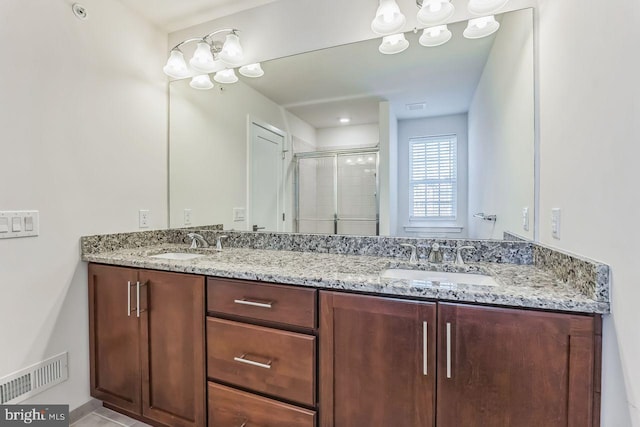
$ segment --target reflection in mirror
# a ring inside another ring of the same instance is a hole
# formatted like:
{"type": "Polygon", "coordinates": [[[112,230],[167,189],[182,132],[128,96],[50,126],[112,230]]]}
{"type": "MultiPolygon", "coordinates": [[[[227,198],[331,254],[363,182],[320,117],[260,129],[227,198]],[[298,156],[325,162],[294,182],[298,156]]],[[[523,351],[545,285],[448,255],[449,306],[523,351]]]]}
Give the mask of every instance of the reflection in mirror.
{"type": "Polygon", "coordinates": [[[259,79],[241,78],[237,84],[217,85],[211,91],[194,91],[185,79],[170,83],[170,227],[223,223],[226,229],[461,238],[502,238],[506,231],[532,240],[534,233],[534,82],[532,9],[499,14],[500,30],[488,37],[472,40],[462,37],[467,22],[451,24],[452,40],[438,47],[423,47],[418,43],[419,33],[406,33],[410,48],[396,55],[379,54],[380,38],[263,62],[264,76],[259,79]],[[185,210],[190,210],[190,223],[185,222],[185,210]]]}

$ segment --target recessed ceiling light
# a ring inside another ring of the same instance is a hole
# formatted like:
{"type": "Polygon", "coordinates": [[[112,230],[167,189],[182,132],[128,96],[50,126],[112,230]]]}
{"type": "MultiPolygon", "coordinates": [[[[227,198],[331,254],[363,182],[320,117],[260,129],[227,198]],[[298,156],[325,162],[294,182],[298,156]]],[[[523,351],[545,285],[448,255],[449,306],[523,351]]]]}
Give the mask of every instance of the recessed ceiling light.
{"type": "Polygon", "coordinates": [[[344,118],[339,118],[339,122],[343,124],[346,124],[351,122],[350,118],[342,117],[344,118]]]}

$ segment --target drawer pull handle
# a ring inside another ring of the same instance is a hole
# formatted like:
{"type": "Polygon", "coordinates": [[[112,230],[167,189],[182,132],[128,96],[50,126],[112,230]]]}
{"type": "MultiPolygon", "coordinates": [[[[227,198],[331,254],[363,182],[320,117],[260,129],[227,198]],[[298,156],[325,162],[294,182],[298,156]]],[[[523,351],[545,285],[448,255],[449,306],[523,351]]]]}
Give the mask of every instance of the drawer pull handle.
{"type": "Polygon", "coordinates": [[[273,303],[271,302],[265,302],[267,303],[261,302],[253,301],[245,299],[236,299],[235,298],[234,303],[244,305],[252,306],[271,309],[273,303]]]}
{"type": "Polygon", "coordinates": [[[428,375],[428,322],[424,321],[423,324],[423,375],[426,376],[428,375]]]}
{"type": "Polygon", "coordinates": [[[238,357],[234,357],[234,361],[247,364],[254,366],[259,367],[266,369],[271,369],[271,367],[272,361],[270,360],[266,363],[262,363],[248,359],[246,358],[246,354],[241,355],[243,356],[238,357]]]}
{"type": "Polygon", "coordinates": [[[127,285],[128,293],[127,299],[128,303],[128,309],[127,314],[129,318],[131,315],[131,281],[128,281],[128,287],[127,285]]]}
{"type": "Polygon", "coordinates": [[[451,323],[447,322],[446,325],[446,379],[452,379],[451,346],[451,323]]]}

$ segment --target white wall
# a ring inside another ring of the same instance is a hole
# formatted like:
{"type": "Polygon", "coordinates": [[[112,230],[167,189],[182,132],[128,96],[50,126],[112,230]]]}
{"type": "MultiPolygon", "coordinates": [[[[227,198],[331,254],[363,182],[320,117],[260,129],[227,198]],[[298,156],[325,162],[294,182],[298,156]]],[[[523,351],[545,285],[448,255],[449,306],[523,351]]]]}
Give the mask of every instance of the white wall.
{"type": "Polygon", "coordinates": [[[638,187],[638,160],[640,156],[640,99],[638,41],[640,37],[640,3],[636,0],[622,0],[600,7],[595,4],[576,0],[541,0],[538,12],[540,124],[540,238],[545,243],[606,262],[612,266],[612,315],[605,317],[603,336],[603,357],[602,425],[606,427],[640,426],[640,312],[637,307],[640,300],[638,264],[640,228],[636,226],[640,203],[638,187]],[[562,208],[561,241],[550,237],[550,212],[552,208],[562,208]]]}
{"type": "Polygon", "coordinates": [[[398,120],[398,140],[397,157],[398,165],[396,190],[398,195],[397,210],[397,223],[396,228],[398,235],[411,236],[438,236],[456,238],[467,237],[467,175],[468,165],[467,114],[452,115],[419,119],[398,120]],[[429,223],[409,223],[409,139],[417,137],[425,137],[455,134],[457,138],[458,184],[458,213],[456,221],[433,221],[429,223]],[[462,232],[456,232],[446,227],[453,227],[462,228],[462,232]]]}
{"type": "Polygon", "coordinates": [[[351,125],[317,129],[317,140],[316,144],[318,150],[337,150],[374,147],[378,145],[379,135],[379,128],[376,122],[371,124],[357,125],[351,125]]]}
{"type": "Polygon", "coordinates": [[[468,115],[469,121],[469,235],[473,237],[501,239],[505,230],[532,239],[534,234],[534,62],[532,22],[533,18],[531,9],[502,15],[501,27],[497,34],[482,75],[475,92],[468,115]],[[497,214],[497,222],[492,222],[473,218],[474,213],[497,214]],[[522,228],[522,210],[525,206],[529,208],[529,232],[522,228]]]}
{"type": "MultiPolygon", "coordinates": [[[[272,125],[287,133],[286,150],[291,144],[291,139],[315,144],[315,129],[274,102],[241,81],[232,85],[226,85],[222,91],[216,88],[208,91],[198,91],[189,87],[188,80],[173,81],[170,86],[171,97],[170,116],[170,227],[184,227],[184,209],[192,209],[192,225],[223,224],[226,229],[246,229],[246,221],[233,222],[233,207],[246,208],[247,186],[247,118],[272,125]]],[[[289,191],[284,201],[287,217],[291,218],[293,169],[291,165],[292,153],[289,149],[285,165],[285,184],[289,191]]]]}
{"type": "Polygon", "coordinates": [[[41,233],[37,238],[0,240],[0,377],[62,351],[69,351],[70,377],[68,381],[34,398],[32,402],[71,404],[71,410],[89,400],[87,273],[85,264],[80,262],[79,238],[83,235],[137,230],[138,209],[150,209],[153,228],[166,227],[167,96],[166,79],[161,70],[166,57],[166,35],[152,27],[116,1],[84,0],[89,13],[88,21],[79,21],[71,12],[71,0],[3,0],[0,4],[0,46],[4,60],[0,72],[0,128],[3,136],[0,140],[0,210],[36,209],[40,211],[41,233]]]}
{"type": "Polygon", "coordinates": [[[245,222],[233,222],[233,207],[246,208],[247,186],[247,115],[283,130],[285,123],[279,106],[242,82],[225,86],[223,90],[198,91],[189,87],[188,80],[173,81],[170,86],[171,98],[170,113],[170,218],[172,227],[184,226],[183,209],[192,209],[192,222],[194,226],[210,224],[224,224],[225,228],[245,229],[245,222]]]}

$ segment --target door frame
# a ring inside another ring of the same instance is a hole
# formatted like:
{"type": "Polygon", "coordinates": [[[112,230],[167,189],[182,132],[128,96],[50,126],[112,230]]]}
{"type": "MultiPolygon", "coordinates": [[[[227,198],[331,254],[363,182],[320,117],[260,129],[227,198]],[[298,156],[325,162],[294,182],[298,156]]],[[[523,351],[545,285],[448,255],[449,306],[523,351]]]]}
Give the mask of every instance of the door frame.
{"type": "Polygon", "coordinates": [[[277,232],[284,231],[284,225],[283,216],[286,212],[285,208],[286,204],[286,193],[285,189],[286,177],[286,172],[285,165],[288,142],[288,133],[266,122],[248,114],[247,117],[247,138],[246,147],[247,151],[246,176],[246,204],[245,227],[246,231],[252,231],[252,205],[251,200],[252,188],[252,177],[253,148],[252,144],[254,137],[254,125],[261,127],[282,137],[283,138],[282,155],[279,174],[280,178],[280,184],[277,190],[278,217],[277,224],[277,232]]]}

